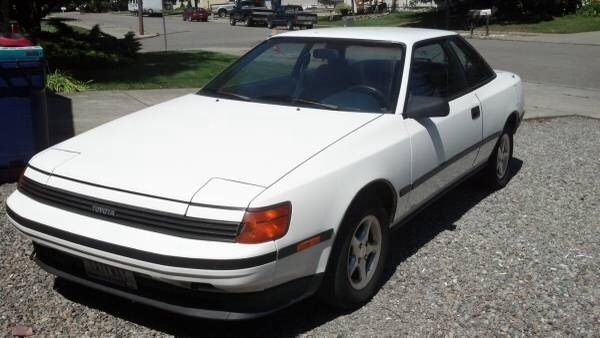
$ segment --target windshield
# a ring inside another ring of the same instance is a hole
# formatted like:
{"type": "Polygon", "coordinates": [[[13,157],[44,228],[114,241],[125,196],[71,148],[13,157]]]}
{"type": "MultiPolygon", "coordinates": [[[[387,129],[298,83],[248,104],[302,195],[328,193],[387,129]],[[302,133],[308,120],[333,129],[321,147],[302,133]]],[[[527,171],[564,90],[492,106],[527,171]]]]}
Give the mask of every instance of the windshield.
{"type": "Polygon", "coordinates": [[[243,57],[201,90],[199,94],[247,101],[349,111],[380,113],[394,113],[399,91],[404,50],[402,45],[393,43],[377,43],[359,40],[290,38],[273,38],[265,42],[243,57]]]}

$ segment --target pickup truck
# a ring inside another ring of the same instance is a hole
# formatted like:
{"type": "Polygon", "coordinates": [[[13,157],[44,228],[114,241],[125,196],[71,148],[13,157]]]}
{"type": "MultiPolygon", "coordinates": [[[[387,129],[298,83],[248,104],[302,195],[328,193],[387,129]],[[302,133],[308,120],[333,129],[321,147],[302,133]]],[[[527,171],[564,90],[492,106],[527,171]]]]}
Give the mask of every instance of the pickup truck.
{"type": "Polygon", "coordinates": [[[282,6],[267,18],[267,27],[271,29],[277,26],[286,26],[288,30],[292,30],[296,27],[302,27],[311,28],[317,24],[317,14],[304,12],[301,6],[293,5],[285,5],[287,6],[282,6]]]}
{"type": "Polygon", "coordinates": [[[235,7],[235,3],[232,1],[228,2],[230,3],[226,3],[211,5],[210,8],[210,12],[215,15],[217,15],[220,17],[226,17],[231,11],[235,7]]]}
{"type": "Polygon", "coordinates": [[[252,1],[239,1],[231,11],[229,16],[230,20],[230,25],[236,25],[237,22],[243,22],[247,26],[253,26],[257,24],[266,24],[268,19],[274,12],[273,10],[266,7],[262,7],[256,6],[256,3],[252,1]]]}

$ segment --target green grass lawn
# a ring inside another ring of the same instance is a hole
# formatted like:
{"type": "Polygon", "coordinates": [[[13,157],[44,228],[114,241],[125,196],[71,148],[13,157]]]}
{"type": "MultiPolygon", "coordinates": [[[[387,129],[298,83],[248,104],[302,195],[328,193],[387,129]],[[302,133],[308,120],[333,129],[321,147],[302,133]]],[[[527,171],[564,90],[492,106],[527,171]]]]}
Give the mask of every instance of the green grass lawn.
{"type": "MultiPolygon", "coordinates": [[[[357,19],[352,22],[352,26],[382,26],[393,27],[406,25],[410,23],[420,22],[421,13],[405,12],[399,12],[371,19],[357,19]]],[[[335,20],[331,21],[329,17],[320,17],[319,20],[318,25],[322,27],[336,27],[344,25],[344,21],[340,19],[335,20]]]]}
{"type": "Polygon", "coordinates": [[[572,15],[554,18],[554,20],[530,24],[517,24],[513,23],[503,24],[495,24],[490,26],[490,30],[495,31],[520,32],[535,33],[549,33],[562,34],[595,31],[600,31],[600,17],[591,17],[572,15]]]}
{"type": "Polygon", "coordinates": [[[140,43],[131,37],[119,39],[103,34],[96,28],[88,30],[71,27],[60,20],[49,20],[44,23],[43,30],[37,41],[44,47],[51,72],[51,89],[58,91],[150,89],[169,88],[200,88],[238,58],[237,56],[216,53],[205,51],[195,51],[139,53],[140,43]],[[71,77],[74,81],[64,77],[71,77]]]}
{"type": "MultiPolygon", "coordinates": [[[[509,22],[490,25],[490,31],[515,32],[538,33],[573,33],[593,31],[600,31],[600,18],[572,15],[554,18],[553,20],[527,24],[509,22]]],[[[372,19],[358,19],[353,22],[351,26],[376,26],[401,27],[444,28],[444,20],[443,16],[433,12],[399,12],[372,19]]],[[[339,20],[330,21],[329,17],[319,18],[319,26],[324,27],[330,27],[343,26],[345,21],[339,20]]],[[[464,22],[453,17],[450,28],[459,30],[466,29],[464,22]]]]}
{"type": "Polygon", "coordinates": [[[201,87],[214,77],[230,64],[238,58],[236,56],[203,51],[189,51],[191,52],[147,53],[142,53],[134,63],[108,68],[95,69],[91,68],[83,70],[72,71],[71,73],[77,80],[90,81],[89,86],[90,90],[118,90],[141,89],[178,88],[194,88],[201,87]]]}

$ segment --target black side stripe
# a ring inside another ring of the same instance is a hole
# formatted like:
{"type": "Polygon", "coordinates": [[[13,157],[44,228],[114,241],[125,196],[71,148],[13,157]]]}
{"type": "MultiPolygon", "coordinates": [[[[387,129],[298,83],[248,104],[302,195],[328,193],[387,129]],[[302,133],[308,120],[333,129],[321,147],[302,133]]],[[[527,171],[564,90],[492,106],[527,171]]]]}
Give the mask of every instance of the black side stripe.
{"type": "Polygon", "coordinates": [[[279,250],[278,259],[284,258],[298,252],[298,245],[306,241],[316,237],[320,237],[320,243],[324,242],[331,239],[334,231],[332,228],[328,230],[323,232],[306,238],[302,240],[290,245],[283,248],[279,250]]]}
{"type": "Polygon", "coordinates": [[[126,257],[161,265],[182,268],[202,269],[213,270],[232,270],[250,268],[266,264],[277,260],[277,252],[275,251],[255,257],[225,260],[203,259],[165,255],[125,247],[74,234],[32,221],[18,215],[7,206],[6,209],[7,214],[16,222],[22,226],[35,231],[67,241],[88,247],[126,257]]]}
{"type": "Polygon", "coordinates": [[[476,149],[489,142],[499,137],[501,133],[497,132],[489,136],[466,149],[438,166],[417,179],[410,185],[399,190],[399,195],[400,197],[405,195],[412,190],[423,184],[434,176],[448,167],[461,159],[476,149]]]}

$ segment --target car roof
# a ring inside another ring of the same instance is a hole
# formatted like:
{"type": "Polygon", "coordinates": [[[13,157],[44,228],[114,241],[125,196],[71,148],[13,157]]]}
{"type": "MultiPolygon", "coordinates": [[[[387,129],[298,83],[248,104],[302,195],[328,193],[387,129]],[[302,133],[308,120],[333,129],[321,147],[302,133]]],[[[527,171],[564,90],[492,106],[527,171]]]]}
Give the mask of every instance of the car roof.
{"type": "Polygon", "coordinates": [[[411,45],[419,41],[446,36],[457,35],[457,33],[449,31],[431,29],[411,28],[387,27],[341,27],[339,28],[326,28],[294,31],[279,34],[273,37],[301,37],[324,38],[334,38],[353,39],[398,42],[411,45]]]}

